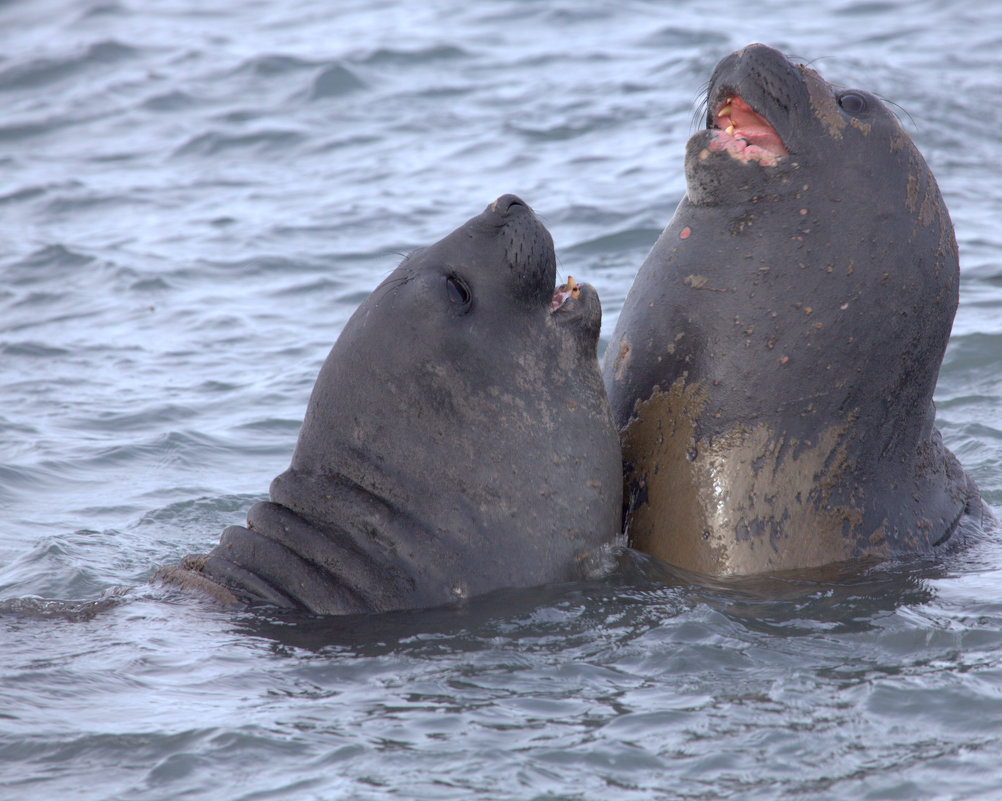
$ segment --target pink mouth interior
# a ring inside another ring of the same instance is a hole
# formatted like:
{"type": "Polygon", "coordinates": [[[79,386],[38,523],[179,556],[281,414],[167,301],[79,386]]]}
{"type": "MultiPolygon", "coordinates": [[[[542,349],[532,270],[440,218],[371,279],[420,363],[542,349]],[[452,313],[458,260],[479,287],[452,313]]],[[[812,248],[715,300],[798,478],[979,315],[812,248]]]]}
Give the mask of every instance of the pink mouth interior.
{"type": "Polygon", "coordinates": [[[569,275],[567,283],[556,288],[551,301],[550,309],[551,313],[560,309],[568,299],[572,297],[577,298],[580,293],[580,288],[577,282],[569,275]]]}
{"type": "Polygon", "coordinates": [[[765,118],[754,111],[740,96],[735,95],[726,99],[715,111],[713,138],[710,145],[710,150],[725,151],[743,161],[757,161],[766,166],[772,166],[778,158],[789,154],[778,134],[765,118]]]}

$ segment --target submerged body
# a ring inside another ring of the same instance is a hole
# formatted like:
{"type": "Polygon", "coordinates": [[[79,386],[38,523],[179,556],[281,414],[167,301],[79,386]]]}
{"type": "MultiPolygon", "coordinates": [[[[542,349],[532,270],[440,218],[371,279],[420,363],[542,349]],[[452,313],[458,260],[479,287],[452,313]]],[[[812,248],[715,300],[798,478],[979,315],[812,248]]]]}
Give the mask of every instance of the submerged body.
{"type": "Polygon", "coordinates": [[[958,301],[958,254],[950,217],[925,161],[887,108],[871,93],[837,88],[765,45],[753,45],[724,59],[713,73],[708,92],[707,128],[689,139],[685,161],[687,193],[635,279],[605,357],[604,377],[624,450],[627,535],[634,546],[688,570],[715,575],[755,574],[936,549],[948,542],[965,516],[978,524],[984,511],[976,489],[934,427],[933,393],[958,301]]]}
{"type": "Polygon", "coordinates": [[[360,306],[339,336],[316,381],[290,468],[272,481],[269,500],[250,508],[247,527],[230,526],[210,554],[187,557],[181,567],[161,570],[162,578],[200,588],[228,601],[259,601],[332,614],[429,607],[498,589],[570,580],[586,574],[602,548],[620,533],[621,465],[619,446],[595,355],[602,311],[591,286],[570,284],[554,293],[555,263],[551,236],[524,202],[507,194],[438,243],[411,254],[360,306]]]}

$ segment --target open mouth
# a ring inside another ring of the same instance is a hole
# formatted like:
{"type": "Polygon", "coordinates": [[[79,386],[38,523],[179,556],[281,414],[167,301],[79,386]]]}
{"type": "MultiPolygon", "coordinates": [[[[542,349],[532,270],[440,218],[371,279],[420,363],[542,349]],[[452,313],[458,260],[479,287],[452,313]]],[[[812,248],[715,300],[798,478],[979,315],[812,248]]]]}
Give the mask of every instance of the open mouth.
{"type": "Polygon", "coordinates": [[[557,287],[554,292],[550,306],[550,312],[553,313],[559,311],[571,297],[577,299],[580,295],[580,285],[570,276],[568,276],[567,282],[557,287]]]}
{"type": "Polygon", "coordinates": [[[779,135],[764,117],[757,113],[738,94],[726,95],[714,113],[712,126],[713,136],[709,146],[711,150],[726,151],[732,156],[744,162],[755,161],[764,166],[773,166],[778,159],[789,154],[779,135]]]}

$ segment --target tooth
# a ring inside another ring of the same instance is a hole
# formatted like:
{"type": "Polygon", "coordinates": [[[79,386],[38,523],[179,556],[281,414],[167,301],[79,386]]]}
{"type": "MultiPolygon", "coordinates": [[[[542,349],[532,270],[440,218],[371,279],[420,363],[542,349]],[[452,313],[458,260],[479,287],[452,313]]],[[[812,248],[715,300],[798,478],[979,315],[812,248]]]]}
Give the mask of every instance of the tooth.
{"type": "Polygon", "coordinates": [[[734,124],[732,123],[725,129],[727,134],[729,135],[733,135],[735,130],[734,124]]]}
{"type": "Polygon", "coordinates": [[[729,116],[732,112],[732,108],[730,104],[730,100],[728,100],[726,105],[718,112],[718,116],[724,117],[725,116],[729,116]]]}

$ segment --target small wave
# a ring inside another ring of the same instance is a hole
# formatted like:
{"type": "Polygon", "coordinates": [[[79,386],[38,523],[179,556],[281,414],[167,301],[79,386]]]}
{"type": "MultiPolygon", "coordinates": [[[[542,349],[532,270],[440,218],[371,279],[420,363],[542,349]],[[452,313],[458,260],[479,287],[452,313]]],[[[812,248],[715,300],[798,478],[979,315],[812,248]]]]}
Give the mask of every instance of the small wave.
{"type": "Polygon", "coordinates": [[[126,15],[127,11],[120,3],[110,2],[105,3],[99,3],[85,10],[81,15],[81,19],[86,19],[104,17],[126,15]]]}
{"type": "Polygon", "coordinates": [[[289,442],[293,441],[301,428],[302,422],[299,418],[291,419],[271,417],[253,420],[237,426],[233,429],[238,432],[245,431],[257,434],[265,434],[289,437],[289,442]]]}
{"type": "Polygon", "coordinates": [[[365,82],[349,69],[341,64],[335,63],[325,68],[314,78],[309,92],[308,99],[314,101],[334,97],[339,97],[367,86],[365,82]]]}
{"type": "MultiPolygon", "coordinates": [[[[967,371],[973,374],[985,371],[985,365],[994,363],[1002,351],[1002,333],[985,332],[982,323],[982,331],[958,335],[956,331],[951,338],[949,346],[943,361],[941,372],[947,374],[954,372],[967,371]]],[[[992,378],[998,373],[991,373],[992,378]]]]}
{"type": "Polygon", "coordinates": [[[43,467],[13,466],[0,464],[0,485],[7,491],[15,489],[26,489],[39,490],[53,483],[51,471],[43,467]]]}
{"type": "Polygon", "coordinates": [[[79,449],[78,454],[56,459],[43,459],[31,465],[0,465],[0,482],[5,488],[34,493],[43,492],[69,492],[72,488],[86,489],[97,485],[109,469],[159,470],[168,466],[179,465],[203,469],[226,452],[226,443],[218,438],[199,432],[172,431],[163,433],[154,429],[163,425],[155,418],[158,412],[167,416],[185,417],[187,413],[183,407],[168,406],[110,416],[102,421],[85,418],[67,420],[66,430],[103,431],[114,433],[119,430],[114,423],[139,434],[134,440],[105,447],[86,446],[79,449]]]}
{"type": "Polygon", "coordinates": [[[858,2],[856,3],[851,3],[842,8],[836,8],[831,11],[835,16],[862,16],[866,15],[895,14],[900,10],[896,3],[884,2],[858,2]]]}
{"type": "Polygon", "coordinates": [[[37,275],[38,271],[46,268],[77,269],[94,262],[94,257],[74,251],[61,244],[54,244],[45,246],[34,251],[27,256],[11,265],[14,270],[37,275]]]}
{"type": "Polygon", "coordinates": [[[229,74],[234,75],[251,75],[257,77],[273,77],[284,76],[292,72],[304,71],[316,68],[317,62],[289,56],[276,54],[266,54],[251,58],[243,62],[229,74]]]}
{"type": "MultiPolygon", "coordinates": [[[[158,465],[177,464],[192,466],[202,465],[208,455],[218,453],[221,449],[221,441],[205,433],[194,431],[171,431],[158,434],[143,442],[111,447],[97,451],[91,459],[84,460],[76,465],[76,469],[88,470],[93,469],[98,470],[109,466],[134,463],[138,460],[144,462],[149,460],[143,457],[155,457],[158,465]]],[[[150,416],[137,413],[133,418],[137,427],[141,430],[143,423],[150,424],[150,416]]],[[[181,407],[171,407],[178,416],[186,416],[187,412],[181,407]]]]}
{"type": "MultiPolygon", "coordinates": [[[[12,191],[6,194],[0,195],[0,205],[29,201],[45,194],[48,187],[34,186],[30,186],[12,191]]],[[[3,140],[3,133],[4,129],[0,127],[0,140],[3,140]]]]}
{"type": "Polygon", "coordinates": [[[39,58],[23,63],[14,65],[0,72],[0,91],[15,91],[25,89],[37,89],[70,78],[78,78],[80,73],[95,65],[112,65],[135,56],[138,52],[135,48],[110,40],[90,45],[84,54],[65,58],[39,58]]]}
{"type": "Polygon", "coordinates": [[[620,254],[628,250],[638,249],[649,250],[660,234],[662,229],[650,228],[631,228],[575,243],[563,249],[564,254],[582,254],[611,253],[620,254]]]}
{"type": "Polygon", "coordinates": [[[410,66],[471,58],[471,54],[464,49],[456,46],[443,44],[412,50],[408,50],[392,48],[380,48],[371,52],[361,63],[378,66],[387,65],[410,66]]]}
{"type": "Polygon", "coordinates": [[[206,525],[218,525],[215,520],[216,515],[222,514],[228,517],[233,514],[243,512],[256,501],[264,499],[261,494],[235,494],[210,497],[205,495],[174,502],[146,513],[135,523],[134,528],[140,528],[151,525],[187,528],[191,523],[200,528],[206,525]]]}
{"type": "MultiPolygon", "coordinates": [[[[97,263],[95,258],[59,243],[42,247],[4,266],[5,289],[15,291],[10,297],[15,300],[13,305],[22,306],[40,303],[54,299],[58,302],[64,300],[64,287],[53,287],[54,282],[60,283],[78,277],[83,269],[93,269],[97,263]],[[22,293],[33,289],[26,298],[22,293]]],[[[11,319],[6,319],[0,326],[10,330],[11,319]]]]}
{"type": "Polygon", "coordinates": [[[249,258],[230,261],[216,261],[202,260],[199,264],[199,273],[204,276],[207,269],[223,278],[230,278],[234,275],[238,275],[243,279],[254,277],[276,275],[295,275],[314,265],[305,265],[301,262],[283,256],[269,255],[262,255],[249,258]]]}
{"type": "Polygon", "coordinates": [[[50,132],[55,128],[63,126],[58,123],[49,120],[42,122],[35,122],[15,123],[0,125],[0,142],[15,142],[23,140],[34,140],[50,132]]]}
{"type": "MultiPolygon", "coordinates": [[[[192,418],[196,414],[191,408],[173,403],[159,403],[128,411],[96,410],[96,415],[70,417],[64,418],[67,424],[80,431],[111,432],[145,431],[192,418]]],[[[176,440],[166,439],[164,443],[166,447],[189,446],[183,435],[178,435],[176,440]]]]}
{"type": "Polygon", "coordinates": [[[55,346],[49,342],[28,341],[18,342],[0,342],[0,355],[7,357],[19,357],[33,359],[49,359],[66,357],[72,354],[71,350],[55,346]]]}
{"type": "Polygon", "coordinates": [[[590,124],[559,124],[542,127],[538,127],[508,122],[507,129],[520,135],[531,142],[549,142],[573,140],[592,132],[595,128],[590,124]]]}
{"type": "MultiPolygon", "coordinates": [[[[85,192],[77,195],[57,195],[43,206],[44,214],[50,219],[62,217],[72,217],[80,213],[95,211],[100,209],[104,213],[111,207],[126,207],[132,210],[149,202],[133,196],[128,196],[124,194],[107,194],[91,192],[85,192]]],[[[126,160],[121,156],[116,156],[114,160],[126,160]]]]}
{"type": "MultiPolygon", "coordinates": [[[[128,528],[131,536],[140,538],[145,542],[160,543],[157,552],[152,558],[153,563],[163,563],[178,560],[189,547],[212,547],[218,539],[222,530],[229,525],[242,523],[246,518],[247,511],[256,501],[267,500],[267,493],[208,496],[199,494],[196,488],[191,488],[191,494],[197,496],[173,502],[147,512],[128,528]]],[[[185,488],[175,488],[179,494],[185,488]]]]}
{"type": "Polygon", "coordinates": [[[646,36],[640,43],[644,46],[660,49],[667,48],[701,48],[708,47],[725,51],[731,47],[731,39],[726,35],[706,30],[699,31],[691,28],[683,28],[672,26],[668,26],[659,29],[646,36]]]}
{"type": "Polygon", "coordinates": [[[191,108],[199,103],[192,95],[180,90],[174,90],[169,92],[154,95],[143,102],[140,107],[147,110],[162,112],[174,112],[191,108]]]}
{"type": "Polygon", "coordinates": [[[21,598],[26,597],[88,599],[102,597],[110,585],[106,578],[114,569],[111,554],[116,551],[117,532],[81,529],[71,533],[43,537],[29,550],[21,554],[0,571],[0,594],[8,598],[21,598]]]}
{"type": "Polygon", "coordinates": [[[172,155],[176,157],[197,156],[209,157],[230,151],[250,149],[256,151],[288,150],[304,141],[307,137],[298,131],[284,130],[271,130],[239,135],[233,135],[214,132],[199,134],[175,150],[172,155]]]}
{"type": "Polygon", "coordinates": [[[288,285],[277,290],[274,297],[291,298],[315,296],[319,293],[327,294],[344,288],[345,282],[336,278],[320,277],[313,280],[288,285]]]}
{"type": "Polygon", "coordinates": [[[161,292],[168,291],[173,287],[160,275],[155,277],[136,280],[129,287],[130,290],[138,293],[161,292]]]}

